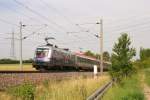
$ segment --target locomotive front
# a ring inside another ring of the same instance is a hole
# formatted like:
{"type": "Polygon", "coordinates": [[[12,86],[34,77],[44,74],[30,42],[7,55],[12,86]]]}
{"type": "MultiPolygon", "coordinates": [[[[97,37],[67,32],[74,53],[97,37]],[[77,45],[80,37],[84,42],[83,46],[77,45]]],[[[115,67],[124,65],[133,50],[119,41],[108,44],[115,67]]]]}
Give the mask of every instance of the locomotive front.
{"type": "Polygon", "coordinates": [[[35,54],[33,63],[33,67],[37,69],[38,70],[43,69],[47,69],[50,64],[51,60],[51,51],[52,53],[51,47],[45,46],[40,46],[42,47],[38,47],[35,51],[35,54]]]}

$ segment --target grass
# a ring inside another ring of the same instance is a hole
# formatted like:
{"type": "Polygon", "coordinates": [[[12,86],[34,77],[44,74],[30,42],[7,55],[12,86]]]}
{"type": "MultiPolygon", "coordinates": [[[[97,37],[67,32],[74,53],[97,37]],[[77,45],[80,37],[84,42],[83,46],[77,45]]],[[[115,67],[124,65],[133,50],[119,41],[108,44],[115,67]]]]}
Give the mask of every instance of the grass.
{"type": "MultiPolygon", "coordinates": [[[[105,75],[105,76],[98,77],[97,79],[91,78],[87,78],[83,77],[75,78],[68,80],[57,81],[54,79],[50,80],[46,80],[42,83],[36,86],[34,94],[34,99],[37,100],[84,100],[90,95],[97,89],[109,81],[109,77],[105,75]]],[[[21,86],[17,86],[22,88],[20,89],[17,88],[17,90],[13,91],[12,87],[11,89],[9,90],[14,92],[13,93],[11,92],[0,92],[0,99],[11,100],[15,99],[15,100],[19,98],[19,99],[24,96],[24,95],[25,92],[28,96],[29,93],[25,91],[29,91],[27,89],[21,86]],[[18,94],[21,96],[19,97],[17,97],[18,95],[15,97],[14,98],[14,94],[18,94]],[[21,91],[18,91],[19,90],[21,91]],[[14,93],[15,92],[17,93],[14,93]]],[[[13,88],[16,89],[16,87],[13,88]]],[[[31,95],[31,92],[30,93],[31,95]]]]}
{"type": "Polygon", "coordinates": [[[150,67],[149,69],[145,69],[145,80],[144,80],[147,85],[150,86],[150,67]]]}
{"type": "MultiPolygon", "coordinates": [[[[0,71],[5,70],[9,70],[7,71],[12,70],[20,70],[20,68],[19,64],[0,64],[0,71]]],[[[31,64],[23,64],[23,70],[35,70],[34,67],[33,69],[31,64]]]]}
{"type": "Polygon", "coordinates": [[[81,77],[77,79],[74,79],[66,81],[56,82],[52,81],[48,83],[46,81],[46,85],[44,82],[44,84],[37,87],[36,96],[35,95],[36,99],[37,100],[84,100],[90,95],[98,88],[105,84],[109,80],[108,76],[102,76],[97,79],[89,78],[85,78],[81,77]]]}
{"type": "Polygon", "coordinates": [[[143,93],[139,77],[137,76],[139,75],[135,75],[129,78],[123,79],[124,80],[120,83],[122,84],[116,84],[104,95],[103,100],[145,100],[144,93],[143,93]]]}

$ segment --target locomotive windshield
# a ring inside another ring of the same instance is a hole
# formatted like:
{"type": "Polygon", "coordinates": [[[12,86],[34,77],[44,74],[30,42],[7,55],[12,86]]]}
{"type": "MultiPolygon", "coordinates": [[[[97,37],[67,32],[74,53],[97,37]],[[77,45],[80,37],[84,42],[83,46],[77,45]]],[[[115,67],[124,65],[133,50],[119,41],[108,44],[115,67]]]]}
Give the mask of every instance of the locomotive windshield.
{"type": "Polygon", "coordinates": [[[49,48],[37,48],[36,53],[36,57],[38,58],[42,58],[47,57],[49,52],[49,48]]]}

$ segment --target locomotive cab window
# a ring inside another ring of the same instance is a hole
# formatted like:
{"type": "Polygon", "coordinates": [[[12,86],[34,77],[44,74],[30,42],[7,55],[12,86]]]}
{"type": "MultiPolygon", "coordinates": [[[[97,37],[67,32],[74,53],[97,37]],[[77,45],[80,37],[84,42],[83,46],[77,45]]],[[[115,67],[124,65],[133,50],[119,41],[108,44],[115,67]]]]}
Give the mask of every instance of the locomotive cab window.
{"type": "Polygon", "coordinates": [[[36,53],[36,57],[41,58],[48,56],[49,50],[48,48],[37,48],[36,53]]]}

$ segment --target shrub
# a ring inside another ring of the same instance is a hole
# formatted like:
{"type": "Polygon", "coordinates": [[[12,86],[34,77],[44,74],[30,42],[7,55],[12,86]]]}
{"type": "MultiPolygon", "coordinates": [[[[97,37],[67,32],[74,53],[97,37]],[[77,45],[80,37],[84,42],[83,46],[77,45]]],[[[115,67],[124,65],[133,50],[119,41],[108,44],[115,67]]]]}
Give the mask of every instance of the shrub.
{"type": "Polygon", "coordinates": [[[142,93],[138,91],[133,92],[135,93],[128,94],[122,97],[121,100],[144,100],[144,94],[140,94],[142,93]]]}
{"type": "Polygon", "coordinates": [[[150,68],[150,58],[146,58],[148,59],[141,61],[141,65],[145,68],[150,68]]]}
{"type": "Polygon", "coordinates": [[[146,84],[150,86],[150,70],[145,70],[145,80],[146,84]]]}
{"type": "Polygon", "coordinates": [[[31,84],[25,83],[27,84],[24,84],[19,86],[13,87],[8,90],[8,94],[9,93],[16,97],[16,98],[20,98],[24,100],[34,100],[35,86],[31,84]]]}
{"type": "Polygon", "coordinates": [[[121,82],[120,84],[116,84],[105,94],[103,99],[101,100],[145,100],[144,94],[141,87],[140,81],[138,75],[133,74],[135,75],[129,78],[124,78],[121,82]]]}

